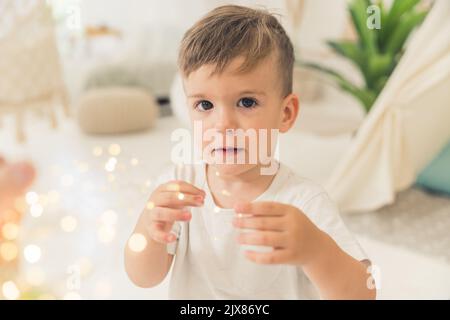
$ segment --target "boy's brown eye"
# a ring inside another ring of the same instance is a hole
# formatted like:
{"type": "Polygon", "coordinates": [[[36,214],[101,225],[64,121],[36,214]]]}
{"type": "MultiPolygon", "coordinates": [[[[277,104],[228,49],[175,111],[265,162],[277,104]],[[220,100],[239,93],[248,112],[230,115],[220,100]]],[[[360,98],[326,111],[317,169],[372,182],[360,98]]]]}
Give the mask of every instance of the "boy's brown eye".
{"type": "Polygon", "coordinates": [[[213,104],[211,102],[204,100],[198,103],[196,107],[200,109],[201,111],[205,111],[209,110],[213,108],[213,104]]]}
{"type": "Polygon", "coordinates": [[[239,100],[238,105],[238,106],[246,108],[250,108],[255,107],[257,103],[256,102],[254,99],[250,98],[243,98],[239,100]]]}

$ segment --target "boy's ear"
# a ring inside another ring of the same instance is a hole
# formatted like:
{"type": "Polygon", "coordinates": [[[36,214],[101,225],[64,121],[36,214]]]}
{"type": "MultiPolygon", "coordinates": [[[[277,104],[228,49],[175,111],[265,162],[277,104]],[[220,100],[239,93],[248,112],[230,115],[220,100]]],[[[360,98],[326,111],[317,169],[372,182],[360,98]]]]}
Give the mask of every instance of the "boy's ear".
{"type": "Polygon", "coordinates": [[[287,132],[294,124],[297,118],[299,111],[299,100],[298,96],[292,93],[290,94],[284,98],[282,106],[282,118],[280,128],[280,132],[283,133],[287,132]]]}

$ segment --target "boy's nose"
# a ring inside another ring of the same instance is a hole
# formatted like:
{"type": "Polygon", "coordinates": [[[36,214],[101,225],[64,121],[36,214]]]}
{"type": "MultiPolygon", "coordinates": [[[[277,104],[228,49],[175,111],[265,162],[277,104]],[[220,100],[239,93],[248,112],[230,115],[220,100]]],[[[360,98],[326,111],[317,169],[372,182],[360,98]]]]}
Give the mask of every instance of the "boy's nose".
{"type": "Polygon", "coordinates": [[[236,129],[237,125],[235,117],[234,112],[230,110],[225,110],[229,108],[224,107],[226,108],[220,108],[223,110],[220,110],[217,114],[216,122],[215,127],[216,130],[225,134],[227,129],[236,129]]]}

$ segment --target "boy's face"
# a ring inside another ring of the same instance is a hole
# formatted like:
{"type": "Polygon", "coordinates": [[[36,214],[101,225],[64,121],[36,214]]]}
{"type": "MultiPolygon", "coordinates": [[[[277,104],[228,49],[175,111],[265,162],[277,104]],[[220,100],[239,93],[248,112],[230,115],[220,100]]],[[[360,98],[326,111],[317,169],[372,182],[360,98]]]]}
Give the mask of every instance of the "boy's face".
{"type": "Polygon", "coordinates": [[[285,97],[281,94],[282,86],[279,74],[279,66],[273,54],[259,63],[250,71],[243,73],[237,72],[244,59],[239,57],[230,62],[222,73],[212,75],[215,65],[204,65],[183,79],[187,102],[192,123],[200,121],[202,125],[202,147],[203,155],[207,154],[214,159],[229,157],[235,160],[232,164],[211,164],[218,170],[219,174],[228,175],[239,175],[261,164],[261,156],[268,157],[272,156],[276,141],[271,141],[271,129],[276,129],[280,132],[286,132],[293,124],[298,112],[298,98],[292,94],[285,97]],[[219,133],[224,137],[218,141],[211,147],[212,141],[205,140],[207,130],[219,133]],[[248,134],[240,136],[245,139],[238,141],[236,129],[255,131],[256,135],[251,138],[248,134]],[[236,164],[238,155],[246,158],[245,164],[236,164]],[[250,161],[251,157],[256,157],[257,161],[250,161]],[[261,135],[261,131],[266,131],[265,137],[261,135]],[[231,139],[226,138],[227,134],[231,139]],[[231,133],[228,129],[233,129],[231,133]]]}

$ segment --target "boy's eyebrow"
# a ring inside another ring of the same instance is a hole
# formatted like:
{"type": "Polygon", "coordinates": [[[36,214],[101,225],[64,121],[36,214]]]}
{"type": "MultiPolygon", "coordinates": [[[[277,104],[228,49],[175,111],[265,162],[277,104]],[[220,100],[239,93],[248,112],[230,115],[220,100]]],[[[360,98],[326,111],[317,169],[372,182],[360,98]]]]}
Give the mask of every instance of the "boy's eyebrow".
{"type": "Polygon", "coordinates": [[[265,97],[266,93],[262,91],[260,91],[246,90],[241,92],[240,91],[239,95],[249,94],[264,95],[265,97]]]}
{"type": "Polygon", "coordinates": [[[202,94],[191,94],[193,95],[188,95],[188,98],[204,98],[206,97],[202,94]]]}
{"type": "MultiPolygon", "coordinates": [[[[257,95],[261,95],[265,96],[266,94],[266,93],[262,91],[258,91],[246,90],[245,91],[239,92],[238,95],[253,94],[257,95]]],[[[187,96],[189,97],[187,98],[205,98],[206,96],[202,94],[192,94],[187,96]]]]}

